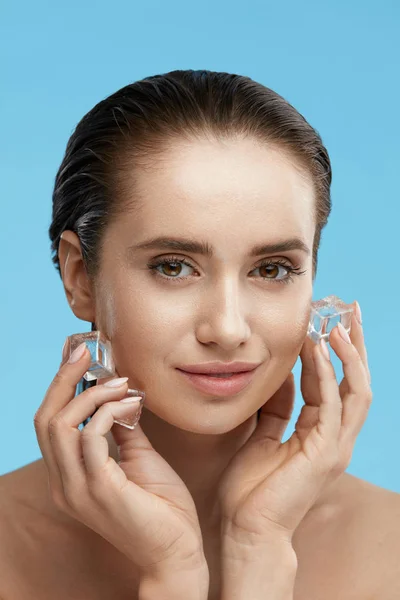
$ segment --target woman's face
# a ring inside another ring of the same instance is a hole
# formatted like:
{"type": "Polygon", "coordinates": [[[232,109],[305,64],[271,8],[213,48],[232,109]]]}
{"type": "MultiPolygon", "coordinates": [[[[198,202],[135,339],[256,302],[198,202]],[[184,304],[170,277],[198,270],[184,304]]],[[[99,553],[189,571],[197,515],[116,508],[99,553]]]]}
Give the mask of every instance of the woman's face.
{"type": "Polygon", "coordinates": [[[111,340],[118,375],[129,376],[129,386],[146,391],[146,408],[175,427],[198,433],[223,433],[243,423],[280,387],[295,363],[306,335],[312,294],[312,248],[315,225],[313,216],[314,198],[312,183],[283,152],[250,139],[233,140],[225,143],[203,139],[190,142],[177,142],[167,150],[154,169],[135,171],[135,188],[132,183],[132,210],[127,209],[108,229],[105,235],[95,295],[96,325],[111,340]],[[218,397],[197,390],[177,368],[210,361],[245,361],[261,363],[248,387],[234,395],[218,397]],[[179,249],[161,246],[143,249],[136,247],[157,237],[208,245],[212,250],[212,256],[204,255],[193,248],[179,249]],[[282,242],[296,237],[309,249],[308,253],[301,249],[251,252],[253,247],[282,242]],[[288,281],[289,267],[306,272],[288,281]],[[141,201],[141,207],[133,207],[138,194],[141,201]],[[169,261],[150,270],[160,260],[169,261]],[[266,260],[275,264],[268,266],[262,265],[266,260]]]}

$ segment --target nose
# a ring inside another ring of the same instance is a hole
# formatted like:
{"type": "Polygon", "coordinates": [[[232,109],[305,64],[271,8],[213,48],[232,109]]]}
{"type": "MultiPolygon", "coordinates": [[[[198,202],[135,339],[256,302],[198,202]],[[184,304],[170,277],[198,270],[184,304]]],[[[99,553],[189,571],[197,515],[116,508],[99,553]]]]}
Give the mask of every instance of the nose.
{"type": "Polygon", "coordinates": [[[237,282],[229,278],[225,278],[219,284],[214,286],[213,290],[207,289],[204,301],[204,311],[200,311],[202,315],[198,322],[196,334],[198,341],[204,344],[216,344],[227,351],[232,350],[249,339],[251,333],[241,295],[237,282]]]}

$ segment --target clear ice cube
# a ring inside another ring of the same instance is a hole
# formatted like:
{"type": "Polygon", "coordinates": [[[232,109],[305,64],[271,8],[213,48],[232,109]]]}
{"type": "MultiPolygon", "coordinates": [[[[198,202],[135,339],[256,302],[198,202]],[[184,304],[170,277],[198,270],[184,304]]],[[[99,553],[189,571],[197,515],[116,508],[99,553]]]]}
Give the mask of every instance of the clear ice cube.
{"type": "MultiPolygon", "coordinates": [[[[91,363],[89,369],[84,375],[77,385],[75,395],[78,395],[90,387],[97,384],[97,379],[107,378],[115,376],[116,374],[110,341],[99,331],[93,331],[84,333],[74,334],[68,337],[69,344],[68,349],[69,356],[84,341],[89,350],[91,355],[91,363]]],[[[140,397],[137,406],[132,405],[132,413],[124,418],[115,419],[113,422],[130,429],[134,429],[138,423],[142,410],[145,397],[145,392],[135,389],[128,389],[125,397],[140,397]]],[[[83,427],[88,424],[95,413],[84,420],[81,426],[83,427]]]]}
{"type": "Polygon", "coordinates": [[[352,312],[354,312],[354,305],[345,303],[338,297],[334,295],[330,295],[320,300],[311,302],[311,309],[310,318],[307,335],[315,342],[318,343],[322,337],[328,343],[330,333],[335,326],[340,322],[347,332],[350,333],[352,312]]]}
{"type": "Polygon", "coordinates": [[[138,422],[141,415],[142,410],[145,397],[145,393],[141,391],[134,389],[129,389],[125,397],[132,397],[141,396],[141,397],[138,403],[139,404],[139,408],[132,406],[132,414],[126,417],[119,419],[114,419],[114,423],[116,423],[125,427],[133,430],[136,426],[138,422]],[[134,411],[137,410],[137,412],[134,411]]]}
{"type": "Polygon", "coordinates": [[[111,343],[99,330],[90,332],[75,334],[69,336],[69,355],[84,341],[91,354],[91,363],[89,369],[84,375],[85,381],[91,381],[108,377],[113,377],[116,373],[111,348],[111,343]]]}

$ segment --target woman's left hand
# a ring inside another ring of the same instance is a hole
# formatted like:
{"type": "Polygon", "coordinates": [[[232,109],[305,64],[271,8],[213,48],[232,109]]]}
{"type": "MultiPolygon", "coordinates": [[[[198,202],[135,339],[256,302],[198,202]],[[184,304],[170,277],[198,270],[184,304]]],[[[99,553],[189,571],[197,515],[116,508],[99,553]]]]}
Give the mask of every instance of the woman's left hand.
{"type": "Polygon", "coordinates": [[[222,517],[223,543],[234,541],[254,549],[277,539],[291,542],[294,531],[315,502],[323,489],[341,475],[349,465],[356,439],[366,419],[372,399],[369,371],[362,327],[353,313],[350,334],[351,344],[342,339],[337,326],[331,331],[329,341],[332,348],[343,364],[344,378],[338,387],[333,364],[322,355],[320,346],[307,337],[300,352],[302,364],[301,391],[305,402],[296,424],[294,433],[286,442],[280,443],[293,411],[295,392],[294,376],[291,372],[284,383],[264,405],[256,428],[248,440],[233,458],[224,472],[218,490],[218,501],[222,517]]]}

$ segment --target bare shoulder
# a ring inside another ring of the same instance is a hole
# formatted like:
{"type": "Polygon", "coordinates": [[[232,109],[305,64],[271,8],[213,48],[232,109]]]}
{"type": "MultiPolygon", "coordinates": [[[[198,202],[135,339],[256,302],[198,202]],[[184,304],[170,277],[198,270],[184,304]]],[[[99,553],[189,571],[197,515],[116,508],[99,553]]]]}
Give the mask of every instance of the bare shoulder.
{"type": "Polygon", "coordinates": [[[326,600],[399,600],[400,596],[400,494],[376,485],[346,473],[329,502],[319,510],[313,512],[305,519],[293,541],[298,558],[298,574],[296,586],[295,600],[316,600],[322,597],[326,600]]]}
{"type": "Polygon", "coordinates": [[[382,600],[398,600],[400,596],[400,494],[394,491],[386,489],[354,477],[354,487],[357,491],[350,515],[353,515],[354,536],[358,536],[360,553],[364,560],[360,567],[365,577],[371,577],[371,598],[378,598],[382,600]]]}
{"type": "Polygon", "coordinates": [[[42,468],[41,461],[35,461],[13,471],[0,476],[0,600],[22,597],[25,592],[23,578],[29,575],[30,570],[35,568],[33,557],[35,556],[36,544],[45,513],[43,501],[39,501],[38,487],[44,483],[46,491],[47,482],[45,478],[45,472],[42,468]]]}
{"type": "Polygon", "coordinates": [[[60,600],[75,598],[78,589],[86,600],[100,600],[111,598],[132,598],[137,590],[139,579],[131,561],[100,536],[78,521],[58,510],[54,505],[49,494],[48,477],[45,462],[41,459],[0,477],[0,600],[17,600],[53,598],[60,600]]]}
{"type": "Polygon", "coordinates": [[[18,525],[17,511],[13,497],[16,492],[17,482],[14,480],[18,479],[17,471],[0,476],[0,597],[2,600],[9,597],[11,581],[14,577],[13,568],[15,548],[18,535],[17,529],[18,525]]]}
{"type": "Polygon", "coordinates": [[[0,567],[6,557],[10,552],[10,542],[16,536],[12,536],[13,530],[18,524],[18,508],[19,504],[18,500],[20,492],[21,479],[20,474],[21,469],[19,469],[1,476],[0,477],[0,552],[1,562],[0,567]]]}

